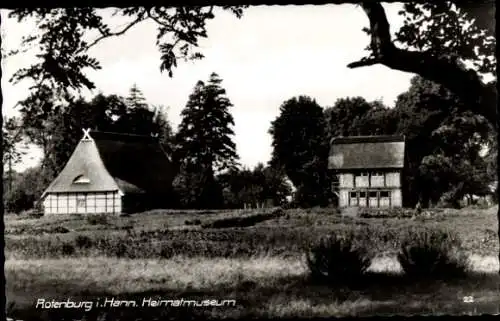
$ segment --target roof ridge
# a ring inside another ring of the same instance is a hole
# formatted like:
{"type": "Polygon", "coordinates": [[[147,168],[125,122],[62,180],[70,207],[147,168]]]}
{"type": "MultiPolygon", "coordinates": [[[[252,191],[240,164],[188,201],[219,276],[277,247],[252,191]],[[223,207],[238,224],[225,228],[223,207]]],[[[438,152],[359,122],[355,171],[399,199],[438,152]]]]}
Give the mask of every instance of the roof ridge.
{"type": "Polygon", "coordinates": [[[120,136],[137,137],[154,139],[156,137],[145,135],[129,133],[116,132],[100,131],[92,130],[90,133],[91,135],[95,133],[96,134],[104,134],[120,136]]]}
{"type": "Polygon", "coordinates": [[[406,138],[405,135],[359,135],[357,136],[340,136],[334,137],[330,140],[330,144],[341,143],[371,143],[394,142],[405,142],[406,138]]]}

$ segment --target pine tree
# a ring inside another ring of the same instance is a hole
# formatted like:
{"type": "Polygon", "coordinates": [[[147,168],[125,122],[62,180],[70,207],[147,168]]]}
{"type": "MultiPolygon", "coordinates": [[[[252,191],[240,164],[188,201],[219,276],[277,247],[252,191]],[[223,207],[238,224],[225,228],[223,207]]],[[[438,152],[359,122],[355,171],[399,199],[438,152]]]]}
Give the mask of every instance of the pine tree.
{"type": "Polygon", "coordinates": [[[148,107],[146,101],[142,92],[138,87],[137,84],[134,83],[132,87],[131,87],[129,91],[129,95],[126,99],[127,105],[130,109],[147,109],[148,107]]]}
{"type": "Polygon", "coordinates": [[[215,179],[215,173],[231,169],[236,167],[238,157],[235,144],[232,139],[235,131],[230,127],[234,126],[234,120],[228,109],[233,106],[227,97],[225,89],[221,87],[222,81],[217,74],[212,73],[207,84],[201,81],[197,83],[191,95],[185,108],[181,114],[183,118],[179,127],[176,137],[177,147],[176,158],[181,165],[181,175],[187,176],[194,175],[199,178],[195,180],[183,179],[176,180],[179,182],[178,190],[182,193],[189,190],[191,194],[196,191],[195,201],[193,205],[202,208],[213,207],[222,202],[222,195],[215,179]],[[197,182],[202,186],[184,186],[189,182],[197,182]]]}

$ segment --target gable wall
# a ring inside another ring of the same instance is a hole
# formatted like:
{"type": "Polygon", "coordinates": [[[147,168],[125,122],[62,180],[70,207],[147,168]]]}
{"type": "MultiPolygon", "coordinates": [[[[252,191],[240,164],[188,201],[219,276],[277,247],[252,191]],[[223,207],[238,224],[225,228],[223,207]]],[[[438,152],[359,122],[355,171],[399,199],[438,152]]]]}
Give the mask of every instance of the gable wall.
{"type": "Polygon", "coordinates": [[[113,192],[61,193],[48,193],[43,201],[44,213],[48,215],[57,214],[97,214],[104,213],[108,214],[117,213],[121,213],[122,209],[122,200],[118,191],[113,192]]]}
{"type": "Polygon", "coordinates": [[[363,188],[374,187],[390,187],[392,188],[401,187],[401,172],[396,170],[387,171],[373,170],[366,170],[361,172],[347,172],[339,174],[339,187],[342,188],[365,187],[363,188]],[[363,172],[363,176],[359,175],[363,172]]]}
{"type": "Polygon", "coordinates": [[[364,170],[362,176],[360,171],[347,172],[339,174],[339,207],[351,206],[368,207],[402,207],[401,178],[401,171],[395,170],[364,170]]]}

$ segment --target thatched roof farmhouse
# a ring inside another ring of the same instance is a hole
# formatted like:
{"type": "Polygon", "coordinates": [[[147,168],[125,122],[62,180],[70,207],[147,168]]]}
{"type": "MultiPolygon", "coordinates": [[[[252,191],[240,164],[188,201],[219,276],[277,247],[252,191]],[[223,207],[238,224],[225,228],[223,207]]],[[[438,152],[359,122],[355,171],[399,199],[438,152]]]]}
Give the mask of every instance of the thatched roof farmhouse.
{"type": "Polygon", "coordinates": [[[332,138],[329,159],[329,169],[334,170],[338,176],[338,188],[339,206],[344,207],[352,206],[367,207],[402,207],[402,199],[401,184],[405,158],[405,136],[353,136],[332,138]]]}
{"type": "Polygon", "coordinates": [[[172,182],[175,174],[173,166],[171,161],[156,138],[145,136],[99,132],[91,132],[87,130],[65,166],[44,192],[41,198],[45,214],[98,213],[117,213],[138,211],[153,208],[167,207],[172,201],[172,182]]]}

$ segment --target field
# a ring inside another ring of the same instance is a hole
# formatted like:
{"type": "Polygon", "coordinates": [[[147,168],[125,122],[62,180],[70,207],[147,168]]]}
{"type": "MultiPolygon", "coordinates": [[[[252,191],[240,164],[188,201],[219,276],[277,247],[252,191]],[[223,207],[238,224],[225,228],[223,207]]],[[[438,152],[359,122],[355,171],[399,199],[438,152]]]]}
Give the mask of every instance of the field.
{"type": "Polygon", "coordinates": [[[123,217],[96,217],[71,216],[32,218],[5,215],[5,262],[7,309],[8,316],[25,320],[55,320],[64,317],[76,320],[137,320],[147,314],[149,319],[186,318],[202,315],[209,318],[238,317],[345,316],[429,314],[500,314],[500,279],[498,275],[498,250],[496,208],[487,209],[440,210],[418,217],[344,217],[333,209],[289,210],[285,211],[154,211],[123,217]],[[445,229],[457,232],[474,268],[462,279],[414,281],[403,274],[396,257],[402,232],[415,225],[445,229]],[[318,283],[311,279],[304,258],[305,251],[311,243],[327,233],[340,232],[357,229],[365,239],[364,243],[374,258],[366,276],[355,284],[339,284],[334,287],[318,283]],[[38,299],[65,301],[69,299],[74,301],[125,300],[138,302],[136,307],[94,307],[86,312],[82,309],[43,309],[34,307],[38,299]],[[143,300],[150,298],[197,300],[236,300],[236,306],[202,307],[142,307],[143,300]],[[464,297],[472,297],[473,302],[464,302],[464,297]]]}

